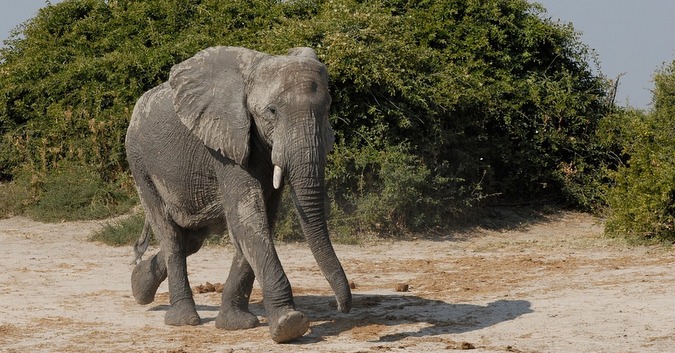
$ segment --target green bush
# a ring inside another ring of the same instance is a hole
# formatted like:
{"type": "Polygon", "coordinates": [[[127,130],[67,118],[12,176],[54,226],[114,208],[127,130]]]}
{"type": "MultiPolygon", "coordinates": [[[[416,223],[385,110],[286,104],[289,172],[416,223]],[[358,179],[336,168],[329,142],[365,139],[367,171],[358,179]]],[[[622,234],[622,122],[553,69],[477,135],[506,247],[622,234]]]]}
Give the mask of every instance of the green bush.
{"type": "Polygon", "coordinates": [[[104,183],[99,174],[89,167],[73,164],[67,164],[49,172],[37,186],[37,201],[27,206],[25,213],[37,220],[51,222],[106,218],[128,212],[138,201],[134,194],[130,192],[128,188],[118,183],[104,183]]]}
{"type": "Polygon", "coordinates": [[[276,238],[282,241],[299,241],[303,239],[300,223],[296,214],[295,207],[293,203],[289,188],[285,188],[283,192],[279,207],[279,211],[275,223],[275,228],[274,230],[276,238]]]}
{"type": "Polygon", "coordinates": [[[282,19],[282,26],[272,26],[261,38],[263,47],[282,53],[283,48],[300,44],[314,47],[329,69],[333,96],[332,120],[337,133],[337,146],[330,163],[337,209],[332,215],[345,218],[338,223],[364,231],[419,230],[452,223],[479,201],[538,198],[543,196],[586,209],[595,209],[604,202],[598,186],[606,180],[606,170],[615,167],[615,161],[595,137],[599,123],[612,106],[606,99],[607,81],[592,74],[593,55],[570,26],[557,24],[541,18],[542,9],[523,1],[392,1],[343,1],[321,2],[311,15],[301,19],[282,19]],[[391,172],[381,173],[385,166],[391,172]]]}
{"type": "MultiPolygon", "coordinates": [[[[15,180],[20,166],[41,178],[33,184],[44,185],[65,161],[90,166],[97,179],[81,184],[82,191],[69,190],[80,198],[101,198],[95,189],[106,190],[104,200],[116,200],[109,192],[127,173],[123,141],[132,106],[144,91],[166,80],[171,66],[206,47],[216,45],[238,45],[279,55],[294,46],[312,46],[329,70],[333,100],[331,118],[338,140],[328,168],[333,207],[331,223],[348,240],[355,233],[416,231],[447,225],[481,201],[548,196],[590,209],[599,202],[597,183],[604,181],[604,170],[614,168],[614,160],[595,139],[599,122],[608,110],[605,79],[592,73],[593,56],[571,27],[546,20],[541,8],[524,0],[427,0],[340,0],[254,1],[180,0],[65,0],[42,10],[22,27],[0,52],[0,180],[15,180]]],[[[61,195],[41,191],[35,195],[40,208],[56,207],[61,195]]],[[[278,225],[282,237],[290,237],[296,225],[282,216],[278,225]]],[[[93,208],[92,203],[75,201],[73,207],[93,208]]]]}
{"type": "Polygon", "coordinates": [[[606,229],[607,233],[616,236],[626,236],[637,241],[658,240],[675,241],[675,61],[669,66],[657,74],[654,79],[656,86],[654,93],[653,111],[647,114],[637,111],[629,111],[614,117],[612,122],[608,123],[604,137],[622,146],[625,164],[612,174],[613,183],[609,184],[607,195],[609,207],[609,217],[606,229]]]}
{"type": "MultiPolygon", "coordinates": [[[[144,212],[137,212],[118,221],[106,223],[101,229],[93,233],[88,240],[92,241],[101,242],[113,246],[126,246],[133,245],[139,238],[142,232],[144,226],[145,216],[144,212]]],[[[153,235],[151,239],[151,244],[156,244],[157,242],[153,235]]]]}
{"type": "Polygon", "coordinates": [[[28,206],[34,202],[34,196],[31,192],[32,188],[31,183],[31,178],[24,174],[21,174],[12,181],[0,185],[0,218],[6,218],[23,214],[28,206]]]}
{"type": "Polygon", "coordinates": [[[407,145],[397,146],[384,146],[381,150],[368,145],[359,149],[339,147],[330,155],[332,168],[326,173],[330,196],[333,201],[333,224],[338,225],[337,229],[354,230],[361,232],[371,231],[393,233],[404,231],[417,231],[426,229],[431,224],[447,224],[443,219],[457,217],[469,203],[478,201],[483,195],[477,187],[473,193],[464,193],[459,185],[464,180],[452,177],[449,170],[445,177],[433,174],[418,156],[411,154],[407,145]]]}

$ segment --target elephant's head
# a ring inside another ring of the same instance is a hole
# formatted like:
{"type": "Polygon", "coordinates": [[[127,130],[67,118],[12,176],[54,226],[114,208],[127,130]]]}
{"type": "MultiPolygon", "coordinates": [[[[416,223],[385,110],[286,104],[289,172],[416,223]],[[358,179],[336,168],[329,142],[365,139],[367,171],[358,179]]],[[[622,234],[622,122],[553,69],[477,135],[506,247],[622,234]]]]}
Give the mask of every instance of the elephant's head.
{"type": "Polygon", "coordinates": [[[224,156],[242,165],[247,163],[251,145],[252,134],[256,134],[271,150],[271,161],[275,167],[270,181],[274,188],[280,188],[284,177],[289,181],[303,231],[318,264],[336,294],[339,310],[346,312],[351,309],[351,294],[348,282],[328,237],[325,203],[326,194],[324,177],[327,154],[332,147],[334,139],[328,116],[331,99],[328,88],[327,68],[318,60],[313,50],[308,48],[292,48],[287,56],[272,56],[247,49],[230,47],[213,47],[205,50],[177,65],[171,71],[169,82],[174,92],[174,108],[183,123],[208,147],[219,152],[224,156]]]}

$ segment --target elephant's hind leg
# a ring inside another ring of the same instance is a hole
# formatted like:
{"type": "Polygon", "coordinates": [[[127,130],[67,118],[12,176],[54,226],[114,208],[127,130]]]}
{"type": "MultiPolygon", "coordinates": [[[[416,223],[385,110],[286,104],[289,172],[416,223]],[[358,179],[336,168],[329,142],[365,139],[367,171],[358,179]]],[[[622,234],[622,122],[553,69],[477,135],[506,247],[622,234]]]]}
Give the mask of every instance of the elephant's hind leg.
{"type": "MultiPolygon", "coordinates": [[[[135,299],[139,304],[144,305],[149,304],[153,302],[157,290],[160,285],[167,277],[167,272],[164,254],[161,249],[159,252],[148,259],[142,261],[135,266],[131,278],[132,292],[135,299]]],[[[134,249],[136,254],[137,260],[141,259],[142,255],[146,250],[150,240],[151,228],[158,228],[151,219],[156,214],[160,212],[159,209],[152,206],[159,204],[160,200],[154,187],[146,176],[135,174],[134,177],[139,186],[139,192],[142,203],[146,211],[147,215],[141,236],[134,249]]],[[[159,235],[155,229],[155,235],[159,235]]]]}
{"type": "MultiPolygon", "coordinates": [[[[144,305],[152,303],[158,289],[161,284],[167,277],[166,261],[163,250],[160,251],[147,260],[142,261],[133,269],[131,281],[132,287],[132,292],[135,299],[139,304],[144,305]]],[[[193,236],[187,238],[186,251],[187,256],[194,254],[201,248],[206,235],[197,233],[193,236]]]]}
{"type": "Polygon", "coordinates": [[[252,328],[259,326],[259,319],[249,311],[249,301],[255,277],[253,270],[242,254],[237,251],[234,256],[229,275],[222,293],[222,299],[220,312],[216,319],[216,327],[228,330],[235,330],[252,328]]]}
{"type": "MultiPolygon", "coordinates": [[[[154,185],[147,174],[133,162],[139,159],[131,159],[129,165],[135,180],[138,186],[138,191],[141,198],[141,202],[146,213],[145,223],[139,241],[142,242],[134,247],[136,254],[136,260],[140,259],[143,254],[147,249],[150,239],[150,230],[152,229],[158,238],[161,234],[161,228],[157,225],[167,223],[161,215],[161,200],[154,185]]],[[[161,249],[158,253],[149,258],[138,263],[131,274],[131,290],[137,302],[142,305],[149,304],[155,300],[155,295],[159,286],[167,278],[166,265],[166,260],[164,257],[164,253],[161,249]]]]}
{"type": "Polygon", "coordinates": [[[171,224],[169,236],[163,237],[161,243],[165,256],[169,285],[170,307],[165,316],[165,324],[176,326],[197,325],[202,322],[196,310],[195,303],[189,283],[187,269],[187,256],[197,252],[201,247],[206,236],[204,232],[184,230],[172,224],[171,224]]]}
{"type": "Polygon", "coordinates": [[[177,232],[169,236],[163,237],[161,244],[164,254],[166,263],[169,288],[170,306],[169,310],[165,313],[165,324],[176,326],[196,325],[200,324],[201,320],[196,310],[193,296],[189,285],[186,260],[187,254],[185,237],[181,232],[177,232]]]}
{"type": "Polygon", "coordinates": [[[144,260],[135,267],[132,273],[131,282],[133,295],[135,299],[139,304],[144,305],[152,303],[154,300],[155,295],[160,285],[167,277],[166,265],[163,252],[160,250],[157,254],[153,255],[150,259],[144,260]]]}
{"type": "Polygon", "coordinates": [[[167,277],[169,284],[170,307],[165,316],[165,324],[178,326],[191,325],[198,325],[201,321],[196,309],[188,279],[186,257],[190,254],[196,252],[202,244],[204,238],[202,234],[197,237],[190,237],[191,232],[178,226],[167,212],[164,203],[150,177],[131,165],[132,173],[137,184],[142,204],[155,234],[160,241],[161,250],[155,255],[137,265],[132,274],[132,288],[134,296],[139,303],[149,303],[153,301],[158,287],[167,277]]]}

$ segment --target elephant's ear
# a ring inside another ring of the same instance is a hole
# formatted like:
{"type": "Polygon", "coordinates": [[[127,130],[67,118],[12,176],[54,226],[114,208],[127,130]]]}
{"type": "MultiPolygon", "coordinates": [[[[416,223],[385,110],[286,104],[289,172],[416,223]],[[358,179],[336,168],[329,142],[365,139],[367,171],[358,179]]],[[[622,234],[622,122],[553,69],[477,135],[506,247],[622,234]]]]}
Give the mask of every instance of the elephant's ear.
{"type": "Polygon", "coordinates": [[[176,112],[183,124],[209,147],[240,164],[244,164],[248,158],[251,120],[245,102],[245,80],[242,72],[252,58],[253,54],[245,52],[240,48],[226,47],[214,47],[202,51],[190,58],[174,66],[171,70],[169,82],[174,92],[173,104],[176,112]]]}

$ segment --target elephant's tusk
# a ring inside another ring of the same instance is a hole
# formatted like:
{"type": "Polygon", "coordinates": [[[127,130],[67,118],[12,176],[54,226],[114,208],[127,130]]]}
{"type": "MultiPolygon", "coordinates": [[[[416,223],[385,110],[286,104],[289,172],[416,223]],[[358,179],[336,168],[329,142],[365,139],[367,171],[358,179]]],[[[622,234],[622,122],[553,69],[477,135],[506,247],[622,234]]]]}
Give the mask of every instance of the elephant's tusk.
{"type": "Polygon", "coordinates": [[[273,185],[275,189],[279,189],[281,186],[282,179],[283,175],[282,169],[279,166],[275,165],[274,168],[273,181],[273,185]]]}

